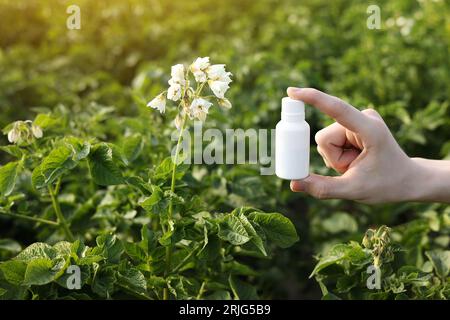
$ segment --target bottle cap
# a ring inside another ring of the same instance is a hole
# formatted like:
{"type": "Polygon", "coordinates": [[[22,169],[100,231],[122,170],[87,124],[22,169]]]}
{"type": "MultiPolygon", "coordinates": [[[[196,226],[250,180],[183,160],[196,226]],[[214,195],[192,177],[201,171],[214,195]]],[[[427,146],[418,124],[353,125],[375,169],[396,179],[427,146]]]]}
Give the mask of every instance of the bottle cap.
{"type": "Polygon", "coordinates": [[[292,116],[304,118],[305,109],[304,102],[299,100],[295,100],[288,97],[284,97],[283,99],[282,97],[282,109],[281,111],[283,116],[291,117],[292,116]]]}

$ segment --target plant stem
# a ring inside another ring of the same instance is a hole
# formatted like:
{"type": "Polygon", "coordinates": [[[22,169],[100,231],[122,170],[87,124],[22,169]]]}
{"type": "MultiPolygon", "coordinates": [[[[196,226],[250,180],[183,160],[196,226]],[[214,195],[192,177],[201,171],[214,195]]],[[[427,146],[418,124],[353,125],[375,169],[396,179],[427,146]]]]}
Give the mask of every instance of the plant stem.
{"type": "Polygon", "coordinates": [[[58,227],[59,225],[57,222],[45,219],[27,216],[28,215],[19,214],[15,213],[5,212],[1,211],[3,212],[0,212],[0,215],[3,215],[21,219],[47,224],[49,225],[58,227]]]}
{"type": "Polygon", "coordinates": [[[69,227],[69,226],[62,213],[60,205],[57,198],[57,195],[51,185],[48,186],[49,193],[51,197],[54,210],[57,217],[58,225],[61,227],[69,241],[74,241],[75,239],[69,227]]]}
{"type": "Polygon", "coordinates": [[[169,293],[168,288],[164,288],[163,291],[163,300],[169,300],[169,293]]]}
{"type": "MultiPolygon", "coordinates": [[[[173,162],[174,162],[172,170],[171,181],[171,187],[170,189],[172,194],[174,193],[175,189],[176,175],[176,171],[179,153],[182,140],[182,135],[185,127],[186,119],[186,114],[185,116],[184,114],[182,127],[181,127],[178,139],[175,153],[173,162]]],[[[169,222],[172,218],[173,210],[173,202],[172,197],[169,202],[168,215],[168,220],[169,222]]]]}
{"type": "Polygon", "coordinates": [[[196,298],[198,300],[200,300],[204,292],[205,287],[206,283],[206,281],[203,281],[198,294],[196,298]]]}
{"type": "Polygon", "coordinates": [[[63,180],[59,179],[58,178],[54,191],[55,195],[59,194],[60,189],[61,185],[61,181],[63,180]]]}
{"type": "Polygon", "coordinates": [[[193,248],[192,250],[173,270],[173,272],[176,272],[183,267],[188,260],[196,253],[197,248],[193,248]]]}
{"type": "MultiPolygon", "coordinates": [[[[175,190],[176,174],[176,170],[178,162],[178,157],[182,140],[184,128],[187,121],[187,115],[185,114],[183,118],[183,122],[180,131],[178,139],[175,153],[173,161],[172,175],[171,178],[171,188],[170,188],[172,195],[175,190]]],[[[166,264],[165,277],[167,277],[170,272],[171,267],[172,249],[172,243],[166,247],[166,264]]],[[[171,198],[169,202],[168,213],[167,222],[168,220],[168,230],[170,230],[173,213],[173,199],[171,198]]],[[[164,300],[168,300],[169,296],[168,288],[164,288],[163,297],[164,300]]]]}

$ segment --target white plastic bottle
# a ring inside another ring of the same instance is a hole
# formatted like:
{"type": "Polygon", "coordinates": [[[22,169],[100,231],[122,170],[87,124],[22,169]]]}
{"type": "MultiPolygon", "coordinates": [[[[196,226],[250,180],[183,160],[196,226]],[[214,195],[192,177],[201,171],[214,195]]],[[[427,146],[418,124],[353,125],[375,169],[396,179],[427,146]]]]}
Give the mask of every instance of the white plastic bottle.
{"type": "Polygon", "coordinates": [[[275,159],[276,175],[283,179],[294,180],[306,178],[309,174],[310,127],[305,120],[305,111],[304,102],[286,97],[282,99],[281,120],[277,125],[276,130],[275,159]]]}

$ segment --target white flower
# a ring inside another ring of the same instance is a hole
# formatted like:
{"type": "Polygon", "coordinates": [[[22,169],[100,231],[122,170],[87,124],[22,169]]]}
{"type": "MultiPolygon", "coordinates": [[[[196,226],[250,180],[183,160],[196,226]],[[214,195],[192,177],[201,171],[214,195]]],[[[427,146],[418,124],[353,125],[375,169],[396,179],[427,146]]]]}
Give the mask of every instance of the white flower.
{"type": "Polygon", "coordinates": [[[17,121],[13,123],[12,128],[7,134],[9,143],[17,144],[28,143],[28,144],[32,142],[35,137],[37,139],[42,138],[43,134],[42,129],[38,126],[34,124],[30,119],[25,121],[17,121]]]}
{"type": "Polygon", "coordinates": [[[204,58],[198,57],[193,63],[190,67],[198,70],[202,70],[203,71],[209,67],[210,65],[209,57],[202,57],[204,58]]]}
{"type": "Polygon", "coordinates": [[[18,130],[14,127],[13,129],[8,132],[8,140],[9,142],[14,144],[17,143],[20,138],[20,134],[19,130],[18,130]]]}
{"type": "Polygon", "coordinates": [[[169,80],[169,85],[170,83],[170,82],[175,83],[177,83],[181,85],[184,85],[186,81],[185,78],[185,72],[184,65],[182,64],[178,64],[171,67],[171,80],[169,80]]]}
{"type": "Polygon", "coordinates": [[[206,116],[208,113],[209,108],[212,106],[212,103],[202,98],[197,98],[193,100],[189,110],[192,117],[195,117],[202,121],[206,120],[206,116]]]}
{"type": "Polygon", "coordinates": [[[167,98],[174,101],[178,101],[181,97],[182,90],[182,86],[184,86],[186,82],[185,77],[185,72],[184,65],[180,64],[178,64],[171,67],[171,77],[172,77],[168,82],[170,86],[167,93],[167,98]]]}
{"type": "Polygon", "coordinates": [[[231,73],[226,71],[224,64],[215,64],[217,65],[212,65],[207,68],[207,72],[209,80],[208,83],[211,89],[216,96],[221,99],[224,99],[224,95],[229,87],[229,83],[233,81],[230,79],[231,73]]]}
{"type": "Polygon", "coordinates": [[[38,126],[34,124],[32,124],[31,129],[33,134],[35,138],[40,139],[38,138],[42,138],[43,134],[42,129],[38,126]]]}
{"type": "Polygon", "coordinates": [[[215,96],[219,98],[220,99],[224,99],[224,95],[229,88],[229,86],[227,82],[221,81],[215,81],[209,80],[211,81],[208,81],[209,86],[213,92],[215,96]]]}
{"type": "Polygon", "coordinates": [[[210,66],[209,57],[205,57],[201,58],[199,57],[191,64],[190,69],[194,76],[196,81],[202,83],[206,82],[207,80],[207,76],[205,72],[206,69],[210,66]]]}
{"type": "MultiPolygon", "coordinates": [[[[202,121],[206,120],[209,109],[213,104],[203,97],[202,91],[206,82],[217,99],[219,106],[228,109],[232,107],[230,101],[224,97],[230,86],[232,73],[226,71],[224,64],[211,65],[209,57],[198,57],[192,63],[187,70],[182,63],[171,66],[171,77],[168,82],[169,86],[168,90],[160,94],[147,104],[147,106],[158,110],[162,113],[165,113],[166,100],[181,101],[181,109],[174,120],[174,124],[180,130],[183,126],[187,115],[191,119],[198,119],[202,121]],[[196,89],[192,88],[188,76],[189,72],[193,74],[196,82],[198,83],[196,89]]],[[[35,137],[42,136],[42,132],[39,127],[32,130],[35,137]]]]}
{"type": "Polygon", "coordinates": [[[215,64],[217,65],[212,65],[207,68],[207,73],[209,80],[216,81],[226,82],[228,84],[232,81],[230,77],[232,75],[231,73],[226,71],[225,69],[225,65],[223,64],[215,64]]]}
{"type": "Polygon", "coordinates": [[[156,109],[160,111],[160,113],[164,113],[165,111],[166,102],[166,98],[164,95],[164,93],[161,93],[147,104],[147,107],[150,107],[156,109]]]}
{"type": "Polygon", "coordinates": [[[170,86],[167,93],[167,98],[174,101],[178,101],[181,97],[181,93],[182,89],[181,85],[178,83],[173,82],[171,78],[169,81],[170,86]]]}
{"type": "Polygon", "coordinates": [[[222,99],[218,99],[218,103],[220,107],[222,107],[226,109],[230,109],[232,108],[232,104],[231,103],[228,99],[224,98],[222,99]]]}

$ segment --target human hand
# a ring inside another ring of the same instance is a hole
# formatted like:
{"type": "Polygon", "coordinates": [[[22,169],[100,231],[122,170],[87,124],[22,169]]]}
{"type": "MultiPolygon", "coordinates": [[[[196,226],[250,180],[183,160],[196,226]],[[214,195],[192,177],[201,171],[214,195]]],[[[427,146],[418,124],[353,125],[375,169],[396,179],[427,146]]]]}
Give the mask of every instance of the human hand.
{"type": "MultiPolygon", "coordinates": [[[[380,115],[373,108],[360,111],[342,100],[311,88],[288,88],[287,92],[290,98],[301,100],[315,107],[336,120],[333,124],[319,131],[316,135],[317,149],[328,167],[332,168],[342,175],[332,177],[313,174],[302,180],[295,180],[291,182],[291,190],[297,192],[305,192],[319,199],[337,198],[354,200],[366,203],[377,203],[421,200],[425,201],[429,200],[433,201],[433,197],[428,196],[421,188],[427,188],[424,181],[432,177],[436,170],[428,170],[429,165],[424,165],[423,161],[417,161],[408,157],[398,144],[380,115]]],[[[447,168],[440,170],[450,174],[449,167],[447,161],[447,168]]],[[[443,201],[449,200],[448,195],[444,195],[443,201]]],[[[437,189],[436,183],[430,189],[437,189]]]]}

